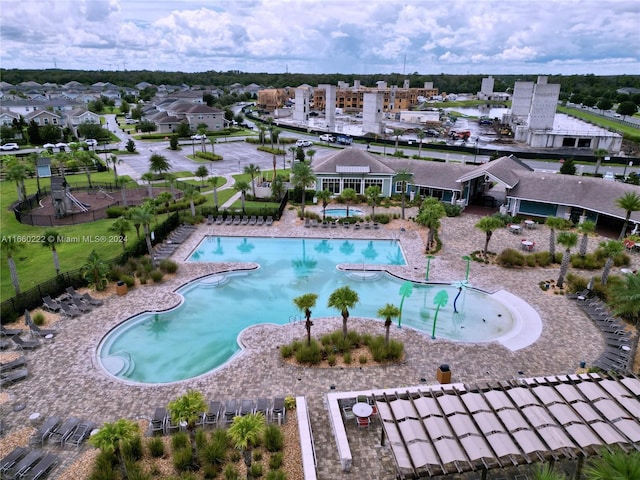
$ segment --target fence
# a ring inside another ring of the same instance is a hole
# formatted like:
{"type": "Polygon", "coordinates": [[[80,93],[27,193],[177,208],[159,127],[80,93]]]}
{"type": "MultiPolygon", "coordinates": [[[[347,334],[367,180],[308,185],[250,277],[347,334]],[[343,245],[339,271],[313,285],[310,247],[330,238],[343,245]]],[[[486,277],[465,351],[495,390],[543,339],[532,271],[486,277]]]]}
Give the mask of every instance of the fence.
{"type": "MultiPolygon", "coordinates": [[[[54,297],[61,295],[68,286],[80,287],[86,286],[87,282],[83,277],[80,268],[62,273],[55,277],[39,284],[34,287],[4,301],[0,305],[0,319],[4,322],[10,322],[17,316],[23,313],[25,309],[30,310],[41,306],[43,297],[48,295],[54,297]]],[[[179,213],[175,213],[155,227],[153,244],[161,243],[180,223],[179,213]]],[[[117,257],[106,262],[112,264],[124,264],[129,257],[141,256],[147,253],[146,240],[142,236],[138,241],[129,246],[125,252],[117,257]]]]}

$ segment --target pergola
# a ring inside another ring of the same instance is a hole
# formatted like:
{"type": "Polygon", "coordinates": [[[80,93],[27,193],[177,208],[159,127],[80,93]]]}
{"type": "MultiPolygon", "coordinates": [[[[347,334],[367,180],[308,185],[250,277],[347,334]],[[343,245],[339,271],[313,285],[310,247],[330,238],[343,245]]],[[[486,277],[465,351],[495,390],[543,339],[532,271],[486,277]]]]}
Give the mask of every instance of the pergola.
{"type": "Polygon", "coordinates": [[[452,385],[448,388],[389,393],[374,396],[383,427],[382,442],[390,445],[400,478],[420,478],[477,471],[485,478],[488,470],[546,461],[584,458],[616,445],[626,451],[640,450],[640,380],[637,376],[612,377],[595,374],[579,374],[522,379],[467,389],[452,385]]]}

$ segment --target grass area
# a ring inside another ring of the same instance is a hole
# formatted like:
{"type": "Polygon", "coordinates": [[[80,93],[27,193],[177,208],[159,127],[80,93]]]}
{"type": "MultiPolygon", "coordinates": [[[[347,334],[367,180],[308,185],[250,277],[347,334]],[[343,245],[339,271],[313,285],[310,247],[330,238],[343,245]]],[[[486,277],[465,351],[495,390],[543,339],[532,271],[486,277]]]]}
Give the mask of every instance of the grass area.
{"type": "MultiPolygon", "coordinates": [[[[50,228],[54,228],[60,235],[71,240],[57,246],[61,272],[81,268],[91,251],[95,249],[103,259],[111,259],[122,252],[122,244],[108,237],[115,235],[108,231],[115,219],[108,219],[72,226],[50,227],[38,227],[22,224],[16,220],[15,216],[9,208],[17,199],[17,192],[14,183],[3,181],[0,185],[0,228],[3,238],[15,236],[23,242],[24,246],[14,257],[21,288],[24,291],[56,276],[51,249],[42,246],[40,237],[50,228]]],[[[2,261],[0,265],[0,301],[4,301],[15,294],[11,280],[7,261],[3,250],[2,261]]],[[[113,172],[100,172],[91,174],[92,181],[103,182],[113,182],[113,172]]],[[[68,181],[73,184],[77,183],[86,184],[86,176],[82,173],[74,175],[67,175],[68,181]]],[[[27,194],[33,194],[37,188],[35,179],[27,179],[25,183],[27,194]]],[[[134,240],[136,234],[133,228],[128,234],[129,239],[134,240]]],[[[165,221],[166,215],[158,215],[158,222],[165,221]]],[[[45,184],[41,182],[41,186],[49,186],[45,184]]]]}

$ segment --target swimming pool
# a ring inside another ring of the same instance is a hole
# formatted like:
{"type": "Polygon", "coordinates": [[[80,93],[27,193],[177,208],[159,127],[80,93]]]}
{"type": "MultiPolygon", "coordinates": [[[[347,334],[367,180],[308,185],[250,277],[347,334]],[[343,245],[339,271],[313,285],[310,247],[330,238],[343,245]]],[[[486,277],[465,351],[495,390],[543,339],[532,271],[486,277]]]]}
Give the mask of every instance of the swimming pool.
{"type": "MultiPolygon", "coordinates": [[[[347,216],[347,208],[327,208],[324,213],[328,217],[338,217],[342,218],[347,216]]],[[[349,208],[349,216],[362,216],[365,214],[362,210],[355,208],[349,208]]]]}
{"type": "MultiPolygon", "coordinates": [[[[343,271],[336,269],[336,264],[353,264],[402,265],[406,264],[399,242],[386,240],[350,240],[220,237],[207,237],[194,250],[188,261],[257,262],[261,266],[256,270],[213,275],[192,282],[177,290],[185,299],[176,309],[162,313],[147,312],[129,319],[108,334],[99,347],[98,356],[106,372],[125,380],[142,383],[167,383],[195,377],[211,371],[224,364],[240,350],[236,337],[245,328],[260,323],[286,324],[304,318],[293,304],[293,298],[306,293],[318,293],[317,305],[312,309],[314,317],[339,317],[339,312],[326,306],[330,294],[337,288],[348,285],[359,293],[360,301],[350,312],[351,316],[377,318],[377,310],[387,303],[401,304],[400,289],[405,281],[381,272],[343,271]]],[[[412,284],[412,294],[404,299],[402,325],[431,333],[436,310],[435,297],[441,291],[447,292],[448,302],[438,310],[436,336],[467,342],[487,342],[506,334],[513,328],[513,317],[505,306],[484,293],[465,286],[460,292],[455,285],[434,285],[412,284]],[[454,299],[458,293],[457,309],[454,313],[454,299]]]]}

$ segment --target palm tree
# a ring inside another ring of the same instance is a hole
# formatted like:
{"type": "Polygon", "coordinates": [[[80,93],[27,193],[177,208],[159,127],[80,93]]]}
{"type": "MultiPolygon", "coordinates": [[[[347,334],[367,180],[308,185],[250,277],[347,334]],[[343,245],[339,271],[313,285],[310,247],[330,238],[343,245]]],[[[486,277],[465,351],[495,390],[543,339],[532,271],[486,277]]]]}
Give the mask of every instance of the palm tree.
{"type": "Polygon", "coordinates": [[[595,150],[594,150],[593,154],[596,158],[596,165],[594,175],[597,175],[603,158],[609,154],[608,150],[604,149],[597,149],[595,150]]]}
{"type": "Polygon", "coordinates": [[[244,173],[250,176],[251,180],[252,192],[254,198],[256,194],[255,189],[255,177],[259,176],[261,172],[261,170],[259,166],[252,163],[247,166],[244,167],[244,173]]]}
{"type": "Polygon", "coordinates": [[[306,320],[305,325],[307,332],[307,343],[310,347],[311,339],[311,327],[313,326],[313,322],[311,320],[311,309],[315,306],[318,295],[316,294],[308,293],[297,297],[293,299],[294,304],[298,307],[298,309],[304,312],[306,320]]]}
{"type": "Polygon", "coordinates": [[[353,308],[359,301],[359,297],[357,293],[348,286],[343,286],[333,291],[330,295],[327,306],[330,307],[335,308],[341,311],[343,322],[343,338],[347,338],[347,323],[349,315],[349,308],[353,308]]]}
{"type": "Polygon", "coordinates": [[[201,184],[204,185],[205,180],[209,173],[206,166],[202,165],[198,167],[194,173],[195,176],[200,178],[201,180],[201,184]]]}
{"type": "Polygon", "coordinates": [[[154,178],[154,174],[151,172],[147,172],[141,175],[141,179],[148,182],[148,194],[149,198],[153,198],[153,195],[152,182],[154,178]]]}
{"type": "Polygon", "coordinates": [[[183,197],[184,199],[189,201],[191,214],[194,218],[196,215],[195,204],[194,202],[200,197],[200,193],[197,189],[193,188],[188,188],[188,189],[184,191],[184,195],[183,197]]]}
{"type": "Polygon", "coordinates": [[[483,251],[484,251],[485,257],[488,255],[488,246],[494,230],[504,227],[504,222],[500,219],[496,217],[490,216],[485,216],[478,221],[475,225],[476,228],[485,233],[485,243],[483,251]]]}
{"type": "Polygon", "coordinates": [[[312,163],[313,159],[313,158],[317,152],[315,149],[311,148],[310,148],[306,150],[306,155],[309,159],[309,162],[312,163]]]}
{"type": "Polygon", "coordinates": [[[302,189],[301,206],[301,217],[304,218],[304,212],[306,200],[305,201],[306,192],[306,188],[311,186],[316,182],[316,177],[307,161],[294,164],[292,182],[295,187],[302,189]]]}
{"type": "Polygon", "coordinates": [[[118,180],[117,165],[122,163],[122,161],[115,155],[110,155],[108,162],[112,164],[113,166],[114,177],[114,181],[117,188],[118,182],[118,180]]]}
{"type": "Polygon", "coordinates": [[[297,151],[297,147],[295,146],[291,146],[286,150],[292,155],[292,159],[291,162],[293,163],[295,160],[295,156],[297,151]]]}
{"type": "Polygon", "coordinates": [[[555,244],[556,246],[555,231],[556,229],[560,230],[566,228],[568,222],[564,219],[559,217],[547,217],[545,224],[549,227],[550,231],[550,239],[549,250],[552,262],[555,262],[555,244]]]}
{"type": "Polygon", "coordinates": [[[273,149],[274,143],[277,143],[279,136],[282,132],[282,129],[275,127],[274,127],[270,129],[271,148],[273,149]]]}
{"type": "Polygon", "coordinates": [[[612,306],[613,314],[624,318],[637,325],[640,323],[640,274],[626,274],[621,281],[614,282],[610,282],[608,286],[608,303],[612,306]]]}
{"type": "Polygon", "coordinates": [[[125,468],[125,462],[122,456],[122,446],[127,443],[131,442],[139,433],[139,425],[133,421],[122,418],[112,423],[104,423],[101,427],[95,434],[90,437],[89,442],[92,446],[96,447],[105,452],[110,452],[117,458],[123,473],[123,478],[127,478],[125,468]]]}
{"type": "Polygon", "coordinates": [[[258,136],[259,142],[264,146],[266,134],[265,136],[265,134],[267,129],[265,126],[261,125],[259,126],[258,127],[258,136]]]}
{"type": "Polygon", "coordinates": [[[47,229],[43,234],[42,246],[51,249],[53,258],[54,267],[57,275],[60,273],[60,268],[58,255],[56,245],[61,241],[61,237],[58,231],[54,229],[47,229]]]}
{"type": "Polygon", "coordinates": [[[316,193],[316,198],[322,202],[323,212],[323,221],[324,221],[326,217],[325,212],[330,200],[332,196],[332,194],[329,190],[325,189],[324,190],[317,192],[316,193]]]}
{"type": "Polygon", "coordinates": [[[567,478],[564,474],[554,471],[552,464],[534,464],[533,470],[534,480],[566,480],[567,478]]]}
{"type": "Polygon", "coordinates": [[[248,183],[248,182],[241,180],[242,181],[237,181],[233,186],[233,187],[236,192],[240,192],[241,196],[241,200],[242,210],[245,214],[245,205],[246,193],[249,189],[250,187],[248,183]]]}
{"type": "Polygon", "coordinates": [[[357,193],[354,189],[350,188],[345,188],[340,195],[340,200],[346,204],[346,218],[350,217],[349,216],[349,208],[350,204],[354,202],[357,198],[357,193]]]}
{"type": "Polygon", "coordinates": [[[21,202],[26,199],[26,191],[24,181],[27,177],[27,168],[24,164],[20,163],[13,163],[9,168],[6,177],[7,180],[15,182],[18,196],[18,201],[21,202]]]}
{"type": "Polygon", "coordinates": [[[609,241],[600,242],[599,246],[603,251],[607,259],[604,266],[601,278],[601,284],[606,285],[608,281],[609,272],[614,262],[614,258],[618,255],[624,250],[624,246],[620,241],[612,240],[607,240],[609,241]]]}
{"type": "Polygon", "coordinates": [[[429,229],[427,241],[427,250],[431,250],[434,241],[435,233],[441,224],[440,220],[447,215],[444,207],[438,199],[432,197],[428,197],[423,201],[416,219],[417,223],[426,227],[429,229]]]}
{"type": "Polygon", "coordinates": [[[560,289],[563,287],[564,279],[568,269],[570,260],[570,251],[572,247],[575,247],[578,241],[578,234],[571,232],[564,232],[564,231],[559,234],[557,239],[557,243],[565,247],[565,250],[563,254],[562,259],[559,276],[557,281],[557,285],[560,289]]]}
{"type": "Polygon", "coordinates": [[[149,169],[150,171],[160,175],[171,170],[171,167],[167,159],[162,155],[155,153],[150,156],[149,163],[149,169]]]}
{"type": "Polygon", "coordinates": [[[120,238],[122,245],[123,250],[127,250],[126,249],[127,232],[131,230],[131,224],[124,216],[120,216],[122,217],[117,218],[114,222],[109,229],[109,231],[113,232],[120,238]]]}
{"type": "Polygon", "coordinates": [[[395,155],[398,151],[398,148],[399,138],[404,132],[404,130],[399,128],[394,128],[392,132],[392,135],[395,136],[395,149],[394,153],[395,155]]]}
{"type": "Polygon", "coordinates": [[[182,422],[186,422],[186,426],[191,440],[192,449],[194,453],[196,448],[195,441],[195,433],[196,423],[207,409],[207,404],[203,395],[201,392],[189,389],[185,394],[178,398],[169,402],[167,408],[170,414],[173,423],[178,424],[182,422]]]}
{"type": "Polygon", "coordinates": [[[387,303],[384,307],[380,308],[377,313],[377,315],[386,319],[384,324],[385,328],[385,344],[388,345],[389,343],[390,327],[392,323],[393,318],[396,318],[400,316],[400,309],[393,304],[387,303]]]}
{"type": "Polygon", "coordinates": [[[579,252],[580,256],[584,257],[587,251],[588,241],[589,234],[595,232],[595,222],[586,219],[583,223],[579,224],[577,228],[579,232],[583,235],[581,240],[579,252]]]}
{"type": "Polygon", "coordinates": [[[236,448],[244,453],[244,460],[247,467],[247,478],[249,478],[252,455],[252,448],[257,445],[265,428],[265,419],[263,413],[255,413],[242,416],[236,416],[228,430],[228,435],[236,448]]]}
{"type": "Polygon", "coordinates": [[[212,185],[213,189],[214,202],[216,209],[217,211],[219,207],[217,187],[222,184],[223,177],[215,176],[208,179],[208,182],[212,185]]]}
{"type": "Polygon", "coordinates": [[[92,153],[83,151],[81,152],[77,152],[75,155],[76,158],[84,167],[88,182],[90,188],[92,188],[91,176],[90,167],[94,166],[95,162],[92,153]]]}
{"type": "Polygon", "coordinates": [[[375,207],[380,204],[380,200],[381,190],[379,186],[375,185],[371,185],[365,189],[365,195],[367,202],[372,208],[371,219],[373,221],[375,221],[375,207]]]}
{"type": "Polygon", "coordinates": [[[396,172],[395,180],[396,182],[400,181],[402,186],[401,199],[401,217],[404,221],[405,217],[405,200],[407,187],[407,183],[413,180],[413,173],[412,173],[406,169],[402,169],[396,172]]]}
{"type": "Polygon", "coordinates": [[[622,240],[625,236],[628,225],[629,220],[632,212],[640,211],[640,194],[633,192],[626,192],[623,196],[616,199],[616,205],[626,211],[625,221],[618,240],[622,240]]]}
{"type": "Polygon", "coordinates": [[[98,291],[101,291],[105,289],[108,282],[108,276],[109,268],[108,264],[101,259],[95,250],[93,250],[88,257],[85,263],[81,269],[81,274],[86,281],[98,291]]]}
{"type": "Polygon", "coordinates": [[[584,473],[588,480],[634,480],[640,478],[640,452],[636,450],[629,451],[629,453],[616,446],[611,450],[603,448],[600,453],[600,457],[594,457],[590,459],[584,473]]]}
{"type": "Polygon", "coordinates": [[[9,267],[11,279],[16,295],[20,294],[20,287],[15,262],[13,258],[25,245],[17,240],[12,236],[3,236],[1,242],[3,253],[6,256],[9,267]]]}
{"type": "Polygon", "coordinates": [[[419,148],[418,157],[421,157],[422,144],[422,140],[426,137],[426,133],[424,131],[420,130],[419,130],[416,135],[417,138],[419,142],[419,148]]]}
{"type": "Polygon", "coordinates": [[[149,203],[145,203],[133,209],[132,216],[132,221],[135,225],[136,223],[143,226],[148,252],[151,258],[153,268],[156,268],[156,262],[153,254],[150,233],[150,224],[153,217],[153,206],[149,203]]]}

